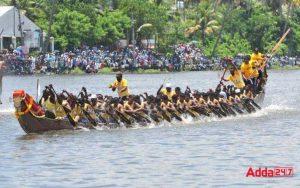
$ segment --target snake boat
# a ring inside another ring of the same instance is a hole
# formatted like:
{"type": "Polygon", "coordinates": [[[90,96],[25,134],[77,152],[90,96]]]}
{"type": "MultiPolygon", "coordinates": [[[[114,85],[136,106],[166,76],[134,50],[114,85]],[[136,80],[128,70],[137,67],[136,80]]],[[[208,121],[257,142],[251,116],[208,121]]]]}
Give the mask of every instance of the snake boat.
{"type": "MultiPolygon", "coordinates": [[[[31,96],[27,94],[24,90],[16,90],[13,95],[14,100],[14,104],[16,111],[16,117],[22,129],[28,134],[33,133],[41,133],[49,131],[66,130],[75,130],[81,127],[92,129],[96,126],[89,122],[83,123],[77,123],[75,127],[67,118],[59,119],[52,119],[48,118],[44,115],[42,107],[35,102],[31,96]]],[[[255,96],[254,101],[258,104],[262,104],[264,99],[265,94],[265,90],[263,86],[263,90],[255,96]]],[[[100,127],[104,126],[108,128],[115,128],[121,125],[114,123],[107,123],[105,124],[101,123],[96,125],[100,127]]]]}

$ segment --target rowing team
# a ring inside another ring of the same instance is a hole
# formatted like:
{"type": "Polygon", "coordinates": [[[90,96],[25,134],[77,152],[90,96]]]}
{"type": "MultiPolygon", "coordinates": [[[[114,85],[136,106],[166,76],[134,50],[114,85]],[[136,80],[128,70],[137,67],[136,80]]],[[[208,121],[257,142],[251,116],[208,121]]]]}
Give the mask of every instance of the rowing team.
{"type": "Polygon", "coordinates": [[[231,81],[234,85],[234,86],[238,88],[242,88],[246,86],[246,85],[250,85],[254,90],[261,90],[261,86],[264,85],[267,78],[266,64],[267,58],[263,54],[259,53],[258,49],[256,48],[251,56],[249,55],[244,56],[243,61],[240,67],[237,67],[232,61],[232,59],[228,58],[224,58],[223,60],[228,64],[226,65],[230,65],[230,75],[225,79],[223,76],[222,80],[227,81],[231,81]]]}
{"type": "Polygon", "coordinates": [[[182,121],[188,115],[194,118],[199,118],[202,116],[217,116],[218,118],[234,115],[254,112],[261,107],[253,101],[256,94],[250,88],[236,89],[231,86],[219,86],[215,91],[211,90],[207,92],[192,91],[188,86],[184,92],[178,87],[173,91],[170,84],[166,84],[166,88],[160,87],[156,95],[149,95],[145,93],[141,95],[130,95],[126,97],[115,97],[99,95],[94,95],[88,94],[84,86],[78,96],[76,96],[64,90],[61,94],[57,94],[51,85],[47,86],[39,103],[46,109],[46,117],[56,119],[62,119],[68,117],[69,121],[73,121],[77,124],[78,123],[91,124],[95,126],[100,125],[119,125],[123,124],[127,127],[131,127],[134,123],[142,124],[157,123],[164,121],[172,122],[172,120],[182,121]]]}

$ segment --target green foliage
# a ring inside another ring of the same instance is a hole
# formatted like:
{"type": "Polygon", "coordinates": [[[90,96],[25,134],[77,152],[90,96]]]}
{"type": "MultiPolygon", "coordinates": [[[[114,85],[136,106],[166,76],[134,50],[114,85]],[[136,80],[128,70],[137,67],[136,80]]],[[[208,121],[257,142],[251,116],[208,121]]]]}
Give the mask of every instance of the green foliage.
{"type": "Polygon", "coordinates": [[[78,67],[74,68],[76,69],[71,70],[70,74],[71,73],[72,74],[81,75],[86,73],[81,69],[78,67]]]}
{"type": "MultiPolygon", "coordinates": [[[[220,44],[217,48],[216,51],[218,55],[222,57],[227,56],[234,56],[240,53],[242,54],[246,54],[250,52],[251,52],[251,47],[249,42],[245,39],[241,38],[241,36],[237,33],[232,36],[229,34],[223,35],[220,44]]],[[[212,47],[213,44],[214,46],[215,40],[211,40],[208,46],[208,48],[205,48],[204,52],[206,55],[210,55],[212,47]]]]}
{"type": "Polygon", "coordinates": [[[113,72],[112,68],[108,67],[103,67],[105,68],[100,69],[98,73],[104,74],[108,74],[113,73],[113,72]]]}
{"type": "Polygon", "coordinates": [[[166,28],[165,28],[167,21],[168,15],[167,13],[168,7],[160,6],[151,1],[145,0],[121,0],[119,8],[122,10],[131,18],[132,18],[134,22],[134,27],[137,31],[139,27],[145,24],[151,24],[152,26],[153,27],[148,27],[145,29],[143,29],[139,32],[137,32],[137,38],[140,39],[146,38],[150,38],[157,33],[158,33],[162,34],[166,28]]]}
{"type": "Polygon", "coordinates": [[[68,9],[64,9],[64,10],[58,13],[55,17],[55,22],[53,26],[54,34],[57,43],[62,49],[75,47],[79,47],[82,41],[85,41],[88,37],[89,32],[92,27],[90,23],[90,19],[86,16],[76,11],[72,11],[68,9]]]}
{"type": "Polygon", "coordinates": [[[159,74],[164,73],[167,71],[162,71],[158,69],[139,69],[135,71],[132,73],[139,74],[159,74]]]}
{"type": "Polygon", "coordinates": [[[98,16],[94,29],[94,32],[96,40],[100,42],[101,44],[108,45],[114,44],[117,40],[124,38],[126,30],[130,28],[130,18],[122,13],[121,11],[110,11],[106,10],[103,15],[98,16]]]}
{"type": "MultiPolygon", "coordinates": [[[[132,39],[132,26],[135,31],[135,38],[139,44],[142,39],[156,38],[157,46],[156,50],[165,53],[172,52],[172,46],[179,43],[188,43],[194,41],[198,43],[204,51],[206,55],[210,55],[215,47],[215,55],[225,56],[224,55],[232,56],[238,53],[250,53],[254,47],[258,47],[264,53],[268,52],[288,28],[292,29],[286,40],[279,50],[279,54],[300,55],[300,13],[299,0],[278,1],[262,0],[217,1],[209,0],[185,0],[185,9],[175,9],[173,0],[63,0],[17,0],[18,5],[26,15],[45,31],[49,36],[54,36],[59,50],[77,47],[82,44],[95,45],[114,45],[117,40],[125,38],[130,42],[132,39]],[[146,27],[140,27],[144,25],[149,25],[146,27]]],[[[0,4],[8,5],[12,5],[12,1],[8,0],[2,0],[0,4]]]]}
{"type": "Polygon", "coordinates": [[[258,5],[258,6],[253,7],[253,11],[250,18],[247,21],[247,26],[246,37],[250,43],[252,48],[258,47],[260,49],[264,49],[265,45],[266,47],[266,42],[274,40],[278,36],[276,32],[279,32],[277,25],[278,23],[278,19],[269,12],[268,11],[267,7],[262,7],[258,5]]]}

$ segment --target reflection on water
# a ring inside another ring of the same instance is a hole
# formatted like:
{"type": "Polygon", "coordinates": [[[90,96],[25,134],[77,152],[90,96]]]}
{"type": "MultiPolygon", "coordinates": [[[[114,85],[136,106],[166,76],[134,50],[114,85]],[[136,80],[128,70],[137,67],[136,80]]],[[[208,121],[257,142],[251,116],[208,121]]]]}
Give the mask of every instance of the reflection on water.
{"type": "Polygon", "coordinates": [[[40,135],[38,134],[25,134],[27,135],[22,135],[18,137],[17,136],[17,140],[23,141],[26,140],[33,140],[41,138],[40,137],[40,135]]]}
{"type": "MultiPolygon", "coordinates": [[[[246,185],[259,186],[265,185],[281,187],[295,187],[300,185],[300,179],[297,171],[300,167],[300,147],[299,113],[300,91],[299,84],[300,76],[299,71],[270,72],[265,101],[262,110],[253,114],[221,119],[215,118],[205,118],[197,121],[187,118],[184,123],[176,122],[171,124],[165,123],[158,126],[152,125],[145,127],[138,126],[133,129],[119,129],[113,130],[101,129],[97,130],[59,131],[26,135],[18,124],[14,116],[12,107],[9,98],[14,89],[25,88],[28,93],[35,95],[35,81],[38,77],[4,77],[4,104],[0,108],[0,187],[94,187],[98,186],[111,187],[174,187],[201,187],[205,186],[236,187],[242,187],[246,185]],[[245,178],[245,173],[249,166],[293,166],[296,170],[296,175],[292,178],[265,179],[245,178]]],[[[164,79],[182,87],[189,85],[193,88],[202,89],[214,88],[218,81],[217,72],[193,72],[162,75],[126,75],[130,85],[131,92],[136,93],[143,91],[155,92],[164,79]]],[[[106,88],[115,77],[109,75],[97,76],[64,76],[44,77],[40,78],[42,84],[52,83],[59,89],[67,88],[74,92],[85,86],[94,93],[114,94],[106,88]]]]}

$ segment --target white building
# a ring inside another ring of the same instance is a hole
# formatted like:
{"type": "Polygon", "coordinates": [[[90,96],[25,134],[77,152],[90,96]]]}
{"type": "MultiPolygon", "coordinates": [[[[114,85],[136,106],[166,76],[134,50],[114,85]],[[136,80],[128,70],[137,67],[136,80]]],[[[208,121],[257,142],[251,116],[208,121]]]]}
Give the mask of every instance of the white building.
{"type": "Polygon", "coordinates": [[[40,48],[41,42],[40,43],[41,33],[41,29],[34,23],[24,15],[21,12],[21,18],[19,21],[18,9],[12,6],[0,6],[0,50],[4,49],[8,49],[12,44],[15,47],[17,47],[17,41],[20,41],[21,37],[21,33],[19,29],[19,24],[21,19],[22,29],[24,38],[24,47],[28,49],[31,48],[40,48]]]}

